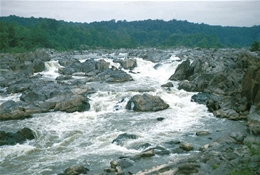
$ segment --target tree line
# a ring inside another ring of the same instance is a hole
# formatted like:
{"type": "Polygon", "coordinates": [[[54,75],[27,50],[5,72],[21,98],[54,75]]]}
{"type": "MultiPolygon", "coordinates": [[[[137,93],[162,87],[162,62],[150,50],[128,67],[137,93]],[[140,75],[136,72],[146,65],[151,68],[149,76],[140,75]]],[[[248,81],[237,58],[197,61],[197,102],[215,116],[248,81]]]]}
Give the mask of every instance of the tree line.
{"type": "Polygon", "coordinates": [[[187,21],[169,20],[171,21],[155,20],[131,21],[116,21],[114,20],[88,23],[79,23],[60,21],[54,19],[42,18],[26,18],[15,16],[10,16],[6,17],[0,17],[0,52],[22,52],[32,50],[39,48],[50,48],[58,50],[87,49],[104,48],[111,49],[126,48],[149,47],[168,48],[191,47],[209,48],[232,47],[249,47],[254,41],[260,41],[260,26],[246,27],[232,27],[212,26],[205,24],[201,24],[191,23],[187,21]]]}

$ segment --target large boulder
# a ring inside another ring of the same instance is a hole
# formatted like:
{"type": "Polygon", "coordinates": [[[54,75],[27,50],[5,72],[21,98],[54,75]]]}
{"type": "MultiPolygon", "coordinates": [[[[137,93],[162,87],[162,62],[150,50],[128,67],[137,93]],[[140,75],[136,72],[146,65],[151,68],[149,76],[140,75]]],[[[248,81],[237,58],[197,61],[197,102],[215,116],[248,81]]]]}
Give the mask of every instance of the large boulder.
{"type": "Polygon", "coordinates": [[[153,96],[146,93],[142,95],[139,94],[132,97],[128,102],[126,106],[126,109],[130,110],[139,111],[157,111],[166,109],[170,106],[162,100],[159,96],[153,96]]]}
{"type": "Polygon", "coordinates": [[[113,62],[117,63],[121,63],[119,64],[125,69],[132,69],[136,67],[137,66],[137,62],[136,59],[117,59],[113,60],[113,62]]]}
{"type": "Polygon", "coordinates": [[[25,111],[24,106],[27,105],[21,102],[17,102],[10,100],[12,101],[7,101],[0,105],[0,120],[7,120],[22,119],[26,118],[31,117],[31,113],[30,113],[27,111],[25,111]]]}
{"type": "Polygon", "coordinates": [[[178,65],[177,69],[176,69],[174,74],[168,79],[172,80],[187,80],[189,76],[191,76],[193,72],[193,71],[190,66],[190,60],[186,59],[188,60],[184,61],[179,65],[178,65]]]}
{"type": "Polygon", "coordinates": [[[61,100],[57,102],[56,103],[54,109],[55,111],[59,111],[72,112],[76,112],[76,111],[80,112],[85,111],[90,109],[90,105],[87,98],[81,95],[73,95],[71,96],[69,95],[59,99],[61,100]]]}
{"type": "Polygon", "coordinates": [[[45,66],[44,61],[43,61],[39,59],[35,59],[33,62],[33,67],[34,73],[41,72],[45,70],[45,66]]]}
{"type": "Polygon", "coordinates": [[[96,80],[103,81],[110,83],[118,83],[122,82],[133,81],[133,79],[130,75],[125,72],[121,70],[115,69],[116,70],[110,69],[108,69],[104,71],[97,75],[97,76],[96,80]]]}
{"type": "Polygon", "coordinates": [[[36,138],[35,137],[34,134],[32,130],[28,128],[24,128],[20,130],[15,133],[8,132],[2,131],[0,131],[0,146],[5,145],[14,145],[18,143],[20,143],[20,144],[27,140],[31,140],[36,138]]]}

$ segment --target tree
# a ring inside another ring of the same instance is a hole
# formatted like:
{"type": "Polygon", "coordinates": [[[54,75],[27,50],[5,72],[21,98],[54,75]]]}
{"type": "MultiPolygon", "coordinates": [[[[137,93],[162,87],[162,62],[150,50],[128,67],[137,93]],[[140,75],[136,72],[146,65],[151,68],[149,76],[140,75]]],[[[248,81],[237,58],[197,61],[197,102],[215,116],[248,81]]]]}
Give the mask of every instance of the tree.
{"type": "Polygon", "coordinates": [[[254,52],[255,51],[259,51],[260,50],[259,45],[259,44],[256,40],[252,45],[250,51],[254,52]]]}

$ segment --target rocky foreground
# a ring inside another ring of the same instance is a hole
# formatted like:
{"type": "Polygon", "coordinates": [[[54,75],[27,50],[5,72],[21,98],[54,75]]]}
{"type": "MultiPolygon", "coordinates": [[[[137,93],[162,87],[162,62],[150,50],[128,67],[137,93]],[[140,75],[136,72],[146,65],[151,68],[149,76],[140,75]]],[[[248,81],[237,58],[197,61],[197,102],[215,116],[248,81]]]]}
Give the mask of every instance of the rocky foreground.
{"type": "MultiPolygon", "coordinates": [[[[169,83],[162,85],[162,87],[172,87],[171,81],[179,81],[178,88],[199,93],[193,96],[191,100],[198,103],[206,105],[209,111],[217,117],[233,120],[246,120],[248,132],[244,132],[244,128],[241,128],[241,132],[233,132],[216,140],[212,140],[198,150],[166,164],[136,173],[137,174],[237,174],[260,174],[260,76],[260,55],[245,49],[226,49],[210,50],[180,50],[177,56],[183,61],[169,79],[169,83]]],[[[0,120],[14,120],[32,117],[36,113],[43,113],[53,111],[76,112],[90,110],[88,95],[96,92],[94,88],[86,86],[86,82],[94,81],[112,83],[119,83],[133,80],[131,76],[119,68],[114,67],[102,60],[89,59],[82,63],[71,57],[67,53],[59,55],[59,64],[63,66],[58,72],[62,75],[53,80],[47,80],[42,78],[41,72],[46,69],[45,63],[58,55],[54,52],[39,50],[32,53],[12,55],[8,54],[0,54],[0,96],[7,97],[11,94],[20,93],[19,99],[2,102],[0,106],[0,120]],[[80,76],[84,78],[74,80],[73,76],[80,76]]],[[[104,174],[132,174],[131,167],[144,158],[150,158],[156,155],[169,154],[166,150],[158,147],[148,149],[141,153],[132,157],[122,157],[111,162],[111,166],[104,170],[104,174]]],[[[171,56],[168,51],[152,50],[123,50],[128,53],[127,59],[120,59],[119,53],[114,55],[114,62],[120,63],[122,68],[132,70],[136,65],[135,57],[140,57],[154,62],[158,62],[163,59],[167,59],[171,56]]],[[[126,109],[137,111],[156,111],[166,109],[170,106],[159,97],[146,94],[140,94],[131,98],[127,104],[126,109]]],[[[23,142],[27,139],[34,139],[33,132],[28,127],[17,132],[9,133],[0,130],[0,145],[10,145],[23,142]]],[[[65,170],[62,174],[87,174],[88,170],[84,166],[76,165],[65,170]]],[[[179,153],[188,153],[194,149],[190,143],[177,143],[173,145],[182,151],[179,153]]],[[[135,139],[135,135],[122,134],[118,136],[112,143],[119,144],[125,139],[135,139]]],[[[201,131],[197,136],[210,135],[204,131],[201,131]]],[[[95,51],[101,55],[110,51],[95,51]]],[[[164,118],[158,118],[159,122],[164,118]]]]}

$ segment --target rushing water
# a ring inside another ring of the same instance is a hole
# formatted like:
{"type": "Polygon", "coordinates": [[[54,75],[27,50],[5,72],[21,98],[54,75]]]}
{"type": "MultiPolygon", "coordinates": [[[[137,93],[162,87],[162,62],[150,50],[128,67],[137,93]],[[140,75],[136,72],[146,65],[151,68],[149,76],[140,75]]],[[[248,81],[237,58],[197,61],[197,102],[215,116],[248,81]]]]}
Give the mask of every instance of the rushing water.
{"type": "MultiPolygon", "coordinates": [[[[172,56],[169,60],[164,60],[157,65],[154,63],[137,58],[137,67],[131,71],[125,69],[135,80],[131,82],[112,84],[92,82],[86,84],[95,88],[97,92],[89,96],[91,107],[90,111],[82,112],[67,113],[61,112],[52,112],[41,114],[34,114],[32,118],[22,120],[8,121],[4,121],[0,122],[0,129],[9,132],[14,132],[24,127],[33,129],[37,138],[26,143],[0,147],[0,174],[21,175],[36,174],[57,174],[63,172],[67,167],[75,165],[84,165],[90,170],[88,174],[95,174],[102,173],[104,169],[110,166],[109,161],[118,159],[121,156],[133,156],[143,151],[141,145],[148,143],[154,146],[162,145],[167,142],[179,140],[192,143],[197,151],[201,145],[209,142],[209,136],[213,139],[223,134],[237,129],[240,123],[222,119],[218,119],[208,112],[205,106],[191,102],[192,93],[177,89],[177,82],[173,82],[174,88],[162,88],[161,85],[167,82],[169,77],[173,74],[177,66],[180,62],[177,57],[172,56]],[[132,96],[144,92],[159,96],[171,106],[166,110],[155,112],[134,112],[125,109],[126,103],[132,96]],[[125,141],[123,145],[118,145],[111,143],[118,135],[123,133],[134,134],[138,136],[137,139],[130,139],[125,141]],[[195,132],[203,130],[209,131],[211,134],[207,137],[196,137],[195,132]],[[163,117],[164,121],[157,121],[157,117],[163,117]]],[[[149,159],[145,159],[135,164],[136,171],[165,163],[175,157],[180,155],[173,153],[169,155],[155,156],[149,159]]],[[[44,78],[54,79],[59,75],[57,70],[60,66],[57,61],[53,60],[45,64],[47,68],[43,75],[44,78]]],[[[19,94],[13,94],[12,96],[4,97],[0,97],[0,102],[11,99],[19,100],[19,94]]],[[[117,67],[120,66],[111,60],[103,56],[104,59],[117,67]]],[[[89,59],[87,56],[77,56],[81,60],[89,59]]]]}

